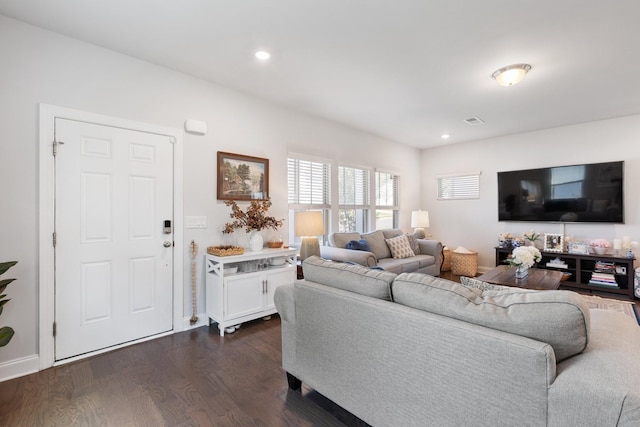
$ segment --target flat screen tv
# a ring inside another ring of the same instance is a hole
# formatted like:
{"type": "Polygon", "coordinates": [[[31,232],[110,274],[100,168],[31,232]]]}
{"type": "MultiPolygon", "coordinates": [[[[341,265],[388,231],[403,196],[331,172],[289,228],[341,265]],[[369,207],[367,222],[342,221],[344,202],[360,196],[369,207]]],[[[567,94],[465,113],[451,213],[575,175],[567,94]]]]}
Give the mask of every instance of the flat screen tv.
{"type": "Polygon", "coordinates": [[[624,161],[563,166],[524,170],[498,172],[498,185],[499,221],[575,222],[600,223],[624,223],[623,177],[624,161]]]}

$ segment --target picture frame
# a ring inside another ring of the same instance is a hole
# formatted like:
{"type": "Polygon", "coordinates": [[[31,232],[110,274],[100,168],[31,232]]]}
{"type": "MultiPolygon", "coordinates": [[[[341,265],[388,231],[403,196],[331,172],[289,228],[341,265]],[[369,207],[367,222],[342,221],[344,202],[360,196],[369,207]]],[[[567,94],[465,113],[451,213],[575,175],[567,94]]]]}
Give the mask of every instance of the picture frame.
{"type": "Polygon", "coordinates": [[[217,154],[217,200],[267,200],[269,196],[268,188],[269,184],[269,159],[218,151],[217,154]]]}
{"type": "Polygon", "coordinates": [[[587,243],[582,243],[574,242],[576,243],[571,243],[568,249],[570,253],[588,255],[590,250],[590,245],[587,243]]]}
{"type": "Polygon", "coordinates": [[[563,234],[546,233],[544,237],[544,251],[551,252],[563,252],[563,234]]]}

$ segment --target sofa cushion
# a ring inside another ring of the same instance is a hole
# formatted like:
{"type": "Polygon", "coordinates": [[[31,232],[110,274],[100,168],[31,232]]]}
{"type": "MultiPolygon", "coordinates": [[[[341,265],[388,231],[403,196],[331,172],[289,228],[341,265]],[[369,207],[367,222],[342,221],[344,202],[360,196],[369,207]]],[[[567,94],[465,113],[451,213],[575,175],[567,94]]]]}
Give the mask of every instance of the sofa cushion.
{"type": "Polygon", "coordinates": [[[305,280],[348,291],[371,297],[391,301],[391,295],[390,286],[396,276],[396,274],[380,270],[367,268],[359,265],[335,262],[326,260],[316,256],[311,256],[303,261],[303,268],[305,280]]]}
{"type": "Polygon", "coordinates": [[[392,285],[393,300],[404,305],[506,332],[531,338],[551,345],[555,352],[556,360],[560,361],[583,351],[587,347],[590,322],[588,307],[579,294],[568,291],[540,291],[509,287],[504,290],[479,292],[455,282],[422,274],[410,273],[403,273],[396,278],[392,285]]]}
{"type": "Polygon", "coordinates": [[[367,234],[362,234],[362,238],[366,240],[369,244],[371,251],[376,257],[378,259],[391,257],[391,253],[386,243],[384,235],[382,231],[378,230],[367,234]]]}
{"type": "Polygon", "coordinates": [[[396,237],[405,233],[400,229],[384,229],[382,230],[381,230],[383,234],[385,239],[388,239],[396,237]]]}
{"type": "Polygon", "coordinates": [[[347,232],[343,233],[332,233],[330,236],[330,245],[341,248],[345,248],[349,241],[356,240],[360,240],[361,238],[360,234],[356,232],[347,232]]]}
{"type": "Polygon", "coordinates": [[[370,249],[369,245],[367,241],[363,239],[359,239],[361,240],[353,240],[349,241],[345,247],[346,249],[357,250],[366,251],[370,251],[370,249]]]}
{"type": "Polygon", "coordinates": [[[416,236],[412,234],[406,234],[413,252],[416,255],[420,254],[420,248],[418,242],[418,240],[416,236]]]}

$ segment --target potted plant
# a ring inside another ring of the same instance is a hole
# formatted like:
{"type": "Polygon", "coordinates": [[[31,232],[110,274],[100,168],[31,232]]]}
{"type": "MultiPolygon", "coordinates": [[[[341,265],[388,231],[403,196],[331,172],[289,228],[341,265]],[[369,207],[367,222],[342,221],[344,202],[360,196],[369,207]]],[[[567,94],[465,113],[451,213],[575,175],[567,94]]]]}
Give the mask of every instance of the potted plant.
{"type": "Polygon", "coordinates": [[[515,278],[525,278],[528,274],[528,269],[541,260],[541,254],[539,250],[533,246],[521,246],[523,247],[518,247],[513,250],[509,263],[511,266],[516,267],[515,278]]]}
{"type": "MultiPolygon", "coordinates": [[[[0,315],[1,315],[5,304],[11,300],[6,298],[6,294],[4,292],[8,285],[16,279],[12,278],[10,279],[4,279],[0,280],[0,315]]],[[[4,326],[0,328],[0,348],[8,344],[12,338],[15,332],[10,326],[4,326]]],[[[0,276],[17,263],[17,261],[13,261],[7,262],[0,263],[0,276]]]]}
{"type": "Polygon", "coordinates": [[[233,208],[230,217],[233,221],[224,224],[223,234],[232,233],[238,229],[243,229],[250,234],[250,247],[252,251],[257,251],[262,249],[263,245],[263,240],[260,231],[264,229],[269,228],[276,230],[283,225],[283,220],[278,220],[272,216],[268,216],[267,213],[272,204],[270,200],[252,200],[245,213],[234,200],[227,200],[224,204],[233,208]]]}

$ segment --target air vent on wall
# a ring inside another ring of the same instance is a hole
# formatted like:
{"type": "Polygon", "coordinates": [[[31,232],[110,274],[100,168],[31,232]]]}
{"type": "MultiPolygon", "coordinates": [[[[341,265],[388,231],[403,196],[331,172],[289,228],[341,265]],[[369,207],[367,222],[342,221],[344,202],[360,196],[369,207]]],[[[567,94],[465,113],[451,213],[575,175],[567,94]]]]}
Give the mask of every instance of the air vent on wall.
{"type": "Polygon", "coordinates": [[[483,124],[484,122],[483,120],[477,117],[472,117],[464,120],[467,124],[472,125],[476,125],[483,124]]]}

